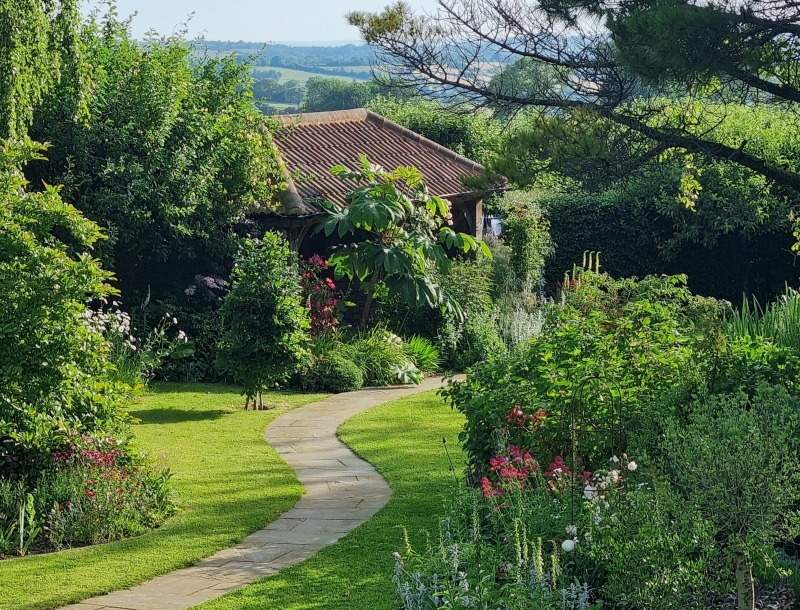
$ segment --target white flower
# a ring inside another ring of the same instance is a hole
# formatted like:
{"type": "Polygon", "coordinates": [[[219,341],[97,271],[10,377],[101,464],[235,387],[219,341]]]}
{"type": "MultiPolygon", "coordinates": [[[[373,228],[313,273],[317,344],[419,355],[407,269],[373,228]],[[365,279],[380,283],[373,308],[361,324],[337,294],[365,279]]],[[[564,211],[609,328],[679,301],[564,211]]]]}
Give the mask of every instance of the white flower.
{"type": "Polygon", "coordinates": [[[638,467],[638,466],[635,461],[630,461],[627,466],[628,470],[632,471],[636,471],[638,467]]]}
{"type": "Polygon", "coordinates": [[[588,484],[584,489],[584,496],[586,499],[593,500],[597,498],[597,488],[588,484]]]}
{"type": "Polygon", "coordinates": [[[577,527],[574,525],[568,525],[566,528],[566,532],[568,536],[573,537],[577,535],[577,527]]]}
{"type": "Polygon", "coordinates": [[[177,337],[177,339],[186,342],[187,337],[185,332],[183,330],[179,330],[177,337]]]}
{"type": "Polygon", "coordinates": [[[615,463],[617,463],[619,462],[619,458],[615,455],[611,457],[610,460],[611,461],[615,463]]]}
{"type": "Polygon", "coordinates": [[[173,324],[176,325],[178,324],[178,322],[177,318],[173,317],[172,320],[173,324]]]}
{"type": "Polygon", "coordinates": [[[400,556],[399,552],[393,552],[392,554],[393,558],[397,561],[401,561],[401,554],[400,556]]]}
{"type": "Polygon", "coordinates": [[[620,478],[620,476],[619,471],[615,470],[611,470],[609,474],[610,480],[615,484],[619,482],[620,478]]]}

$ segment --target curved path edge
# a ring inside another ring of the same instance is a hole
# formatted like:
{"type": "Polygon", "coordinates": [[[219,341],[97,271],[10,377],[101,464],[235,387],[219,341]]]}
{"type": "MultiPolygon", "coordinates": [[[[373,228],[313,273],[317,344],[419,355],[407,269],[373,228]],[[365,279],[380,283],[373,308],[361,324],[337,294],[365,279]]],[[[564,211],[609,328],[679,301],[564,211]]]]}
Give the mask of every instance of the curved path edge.
{"type": "Polygon", "coordinates": [[[337,438],[337,429],[348,418],[386,402],[442,387],[442,377],[433,377],[416,386],[370,388],[334,396],[290,411],[272,421],[265,430],[265,438],[295,472],[306,493],[291,509],[235,546],[221,551],[189,568],[180,569],[133,587],[66,606],[60,610],[182,610],[221,596],[304,560],[368,520],[390,500],[393,491],[372,465],[360,458],[337,438]]]}

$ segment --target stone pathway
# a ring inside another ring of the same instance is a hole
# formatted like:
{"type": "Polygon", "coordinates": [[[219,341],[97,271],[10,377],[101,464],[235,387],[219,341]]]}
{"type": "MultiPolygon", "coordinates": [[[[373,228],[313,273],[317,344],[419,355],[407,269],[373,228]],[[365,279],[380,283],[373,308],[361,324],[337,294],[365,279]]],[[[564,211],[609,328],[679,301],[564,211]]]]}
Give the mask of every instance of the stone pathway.
{"type": "Polygon", "coordinates": [[[385,402],[440,387],[442,378],[430,378],[419,386],[386,388],[371,388],[332,397],[289,412],[274,420],[266,429],[265,438],[294,470],[307,493],[292,508],[262,530],[247,537],[242,543],[201,561],[196,566],[175,571],[127,590],[118,591],[68,606],[61,610],[182,610],[220,596],[301,561],[334,542],[371,517],[388,502],[392,492],[387,483],[371,465],[358,457],[336,437],[337,428],[349,417],[385,402]]]}

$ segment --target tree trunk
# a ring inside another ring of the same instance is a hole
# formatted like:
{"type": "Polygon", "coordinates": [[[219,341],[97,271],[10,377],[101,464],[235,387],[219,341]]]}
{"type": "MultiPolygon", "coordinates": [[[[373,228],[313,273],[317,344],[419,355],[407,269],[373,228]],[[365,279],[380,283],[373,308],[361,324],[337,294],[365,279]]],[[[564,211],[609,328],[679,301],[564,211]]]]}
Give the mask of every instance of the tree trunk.
{"type": "MultiPolygon", "coordinates": [[[[246,401],[245,405],[244,410],[248,410],[249,406],[250,400],[249,396],[246,396],[246,401]]],[[[255,407],[254,405],[254,409],[255,411],[255,407]]]]}
{"type": "Polygon", "coordinates": [[[264,410],[263,399],[263,395],[261,391],[258,392],[259,402],[259,410],[264,410]]]}
{"type": "Polygon", "coordinates": [[[744,553],[736,550],[733,554],[736,580],[737,586],[738,610],[755,610],[755,605],[754,582],[751,567],[744,553]]]}
{"type": "Polygon", "coordinates": [[[381,271],[379,268],[373,274],[368,285],[364,309],[361,320],[359,324],[359,329],[363,331],[366,327],[369,320],[375,287],[379,279],[381,271]]]}

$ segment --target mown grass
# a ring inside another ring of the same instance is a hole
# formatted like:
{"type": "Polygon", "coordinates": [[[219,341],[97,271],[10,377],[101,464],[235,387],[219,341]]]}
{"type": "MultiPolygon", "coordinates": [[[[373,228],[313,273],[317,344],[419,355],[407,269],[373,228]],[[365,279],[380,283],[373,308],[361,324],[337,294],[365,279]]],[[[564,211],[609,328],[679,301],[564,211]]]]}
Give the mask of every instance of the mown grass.
{"type": "Polygon", "coordinates": [[[0,610],[25,610],[51,608],[136,584],[179,568],[191,565],[201,558],[233,545],[271,521],[294,504],[303,492],[293,472],[263,438],[264,429],[270,421],[286,411],[319,399],[324,396],[274,392],[265,395],[265,399],[273,408],[267,411],[242,411],[243,400],[236,389],[224,386],[195,384],[163,384],[154,386],[149,394],[131,408],[131,413],[143,422],[135,427],[136,444],[171,469],[180,512],[159,529],[139,537],[107,544],[0,562],[0,610]]]}
{"type": "Polygon", "coordinates": [[[462,416],[448,408],[433,391],[381,405],[348,420],[339,430],[340,438],[360,455],[375,465],[387,479],[394,491],[392,499],[376,516],[333,545],[324,549],[308,560],[249,586],[198,607],[203,610],[396,610],[398,606],[391,580],[393,568],[392,551],[403,551],[403,527],[407,528],[413,545],[423,548],[426,542],[425,531],[436,537],[443,506],[443,494],[456,485],[442,446],[442,437],[447,439],[458,472],[464,467],[464,458],[455,439],[464,422],[462,416]]]}

